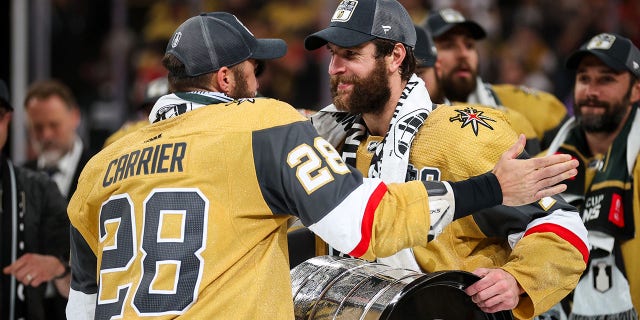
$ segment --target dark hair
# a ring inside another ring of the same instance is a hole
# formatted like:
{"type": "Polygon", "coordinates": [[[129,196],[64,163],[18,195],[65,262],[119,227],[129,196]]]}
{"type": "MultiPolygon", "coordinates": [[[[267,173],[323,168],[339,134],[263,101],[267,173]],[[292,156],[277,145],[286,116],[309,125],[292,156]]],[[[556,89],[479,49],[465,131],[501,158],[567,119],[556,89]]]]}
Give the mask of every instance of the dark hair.
{"type": "Polygon", "coordinates": [[[170,92],[184,92],[198,90],[204,90],[211,91],[210,84],[213,73],[208,73],[193,77],[188,76],[186,73],[185,65],[172,54],[165,54],[162,60],[163,66],[169,71],[168,75],[169,89],[170,92]]]}
{"type": "MultiPolygon", "coordinates": [[[[416,59],[412,48],[408,46],[403,44],[406,51],[406,55],[400,67],[401,75],[401,80],[408,81],[411,77],[411,75],[415,72],[416,66],[416,59]]],[[[390,55],[392,53],[395,46],[396,42],[389,40],[377,38],[372,41],[376,48],[376,53],[375,57],[379,58],[390,55]]]]}
{"type": "Polygon", "coordinates": [[[26,109],[28,103],[32,98],[45,99],[54,96],[58,96],[64,102],[68,109],[73,109],[78,107],[76,103],[75,99],[71,91],[68,86],[57,80],[47,80],[34,83],[30,86],[28,91],[24,100],[24,105],[26,109]]]}

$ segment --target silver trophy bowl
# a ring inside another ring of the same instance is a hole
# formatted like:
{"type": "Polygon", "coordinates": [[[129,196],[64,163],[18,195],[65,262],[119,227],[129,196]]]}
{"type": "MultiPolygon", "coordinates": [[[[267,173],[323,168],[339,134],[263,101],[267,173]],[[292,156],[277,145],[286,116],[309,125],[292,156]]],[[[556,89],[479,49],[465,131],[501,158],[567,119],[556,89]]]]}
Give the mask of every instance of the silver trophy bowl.
{"type": "Polygon", "coordinates": [[[483,319],[509,320],[513,319],[511,312],[501,312],[490,314],[482,312],[462,290],[480,278],[471,273],[462,271],[444,271],[427,274],[358,259],[335,256],[319,256],[307,260],[290,270],[294,305],[295,319],[346,319],[351,320],[360,319],[364,320],[435,319],[483,319]]]}

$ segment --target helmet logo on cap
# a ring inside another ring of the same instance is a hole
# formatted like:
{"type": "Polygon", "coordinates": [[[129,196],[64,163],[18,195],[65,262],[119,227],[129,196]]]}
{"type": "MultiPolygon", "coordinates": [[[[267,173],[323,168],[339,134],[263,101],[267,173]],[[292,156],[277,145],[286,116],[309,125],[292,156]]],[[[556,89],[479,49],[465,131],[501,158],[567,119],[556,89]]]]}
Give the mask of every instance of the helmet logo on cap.
{"type": "Polygon", "coordinates": [[[463,22],[466,20],[464,16],[459,12],[453,9],[444,9],[440,11],[440,14],[444,21],[448,23],[456,23],[463,22]]]}
{"type": "Polygon", "coordinates": [[[338,6],[330,22],[347,22],[351,17],[359,1],[351,0],[343,0],[338,6]]]}
{"type": "Polygon", "coordinates": [[[173,40],[171,44],[172,49],[173,48],[177,47],[178,44],[181,38],[182,34],[181,32],[177,32],[174,36],[173,40]]]}
{"type": "Polygon", "coordinates": [[[610,49],[616,39],[617,38],[613,35],[605,33],[596,36],[591,39],[588,44],[586,48],[589,50],[594,49],[606,50],[610,49]]]}

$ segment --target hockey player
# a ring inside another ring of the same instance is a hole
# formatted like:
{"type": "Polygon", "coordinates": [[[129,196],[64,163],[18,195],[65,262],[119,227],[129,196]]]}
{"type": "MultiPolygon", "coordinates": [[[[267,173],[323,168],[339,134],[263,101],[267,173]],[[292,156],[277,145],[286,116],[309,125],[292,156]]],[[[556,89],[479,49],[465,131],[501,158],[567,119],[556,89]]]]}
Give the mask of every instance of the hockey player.
{"type": "Polygon", "coordinates": [[[438,60],[440,69],[442,89],[448,99],[454,102],[462,102],[475,103],[498,108],[506,108],[518,115],[511,117],[514,129],[518,132],[525,132],[532,127],[536,133],[528,143],[528,147],[536,142],[540,145],[535,148],[528,149],[530,155],[537,155],[536,149],[543,150],[547,148],[562,123],[568,119],[566,108],[557,98],[550,94],[542,91],[507,84],[491,85],[483,81],[478,74],[479,57],[476,47],[476,41],[486,38],[486,31],[477,23],[467,19],[459,12],[453,9],[442,9],[432,13],[428,18],[426,27],[430,30],[438,50],[438,60]]]}
{"type": "MultiPolygon", "coordinates": [[[[517,137],[501,111],[472,105],[437,106],[432,103],[423,81],[414,74],[415,62],[412,49],[416,41],[415,29],[406,10],[396,0],[359,1],[355,6],[353,1],[344,0],[339,4],[328,27],[305,38],[305,47],[311,51],[325,46],[331,57],[328,69],[334,103],[312,116],[312,121],[321,135],[338,148],[344,161],[355,166],[368,177],[380,178],[387,183],[415,180],[463,180],[488,170],[517,137]]],[[[585,267],[589,255],[585,229],[575,209],[557,196],[516,208],[496,207],[456,220],[443,230],[432,230],[430,236],[435,239],[423,246],[415,246],[381,262],[427,272],[460,269],[476,273],[483,278],[465,290],[485,313],[512,309],[517,318],[530,318],[547,310],[573,289],[585,267]]]]}

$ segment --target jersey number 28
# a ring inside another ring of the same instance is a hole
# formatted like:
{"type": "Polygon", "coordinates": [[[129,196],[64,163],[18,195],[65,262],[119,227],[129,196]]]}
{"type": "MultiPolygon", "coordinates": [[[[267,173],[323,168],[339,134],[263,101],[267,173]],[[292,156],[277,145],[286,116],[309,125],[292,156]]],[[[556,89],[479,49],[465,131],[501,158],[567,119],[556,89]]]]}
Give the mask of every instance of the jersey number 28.
{"type": "Polygon", "coordinates": [[[197,298],[198,287],[202,276],[203,260],[200,254],[204,249],[206,233],[208,201],[198,189],[154,189],[143,202],[142,227],[140,238],[136,233],[136,224],[133,204],[128,194],[114,196],[103,204],[100,213],[100,241],[102,245],[102,251],[96,319],[109,319],[114,316],[121,317],[124,311],[124,304],[130,294],[134,294],[131,304],[134,310],[141,316],[156,316],[170,314],[182,314],[197,298]],[[139,264],[140,276],[134,292],[130,292],[133,284],[117,282],[117,273],[130,270],[135,263],[139,264]],[[142,242],[138,253],[137,238],[142,242]],[[140,261],[136,262],[140,252],[140,261]]]}

